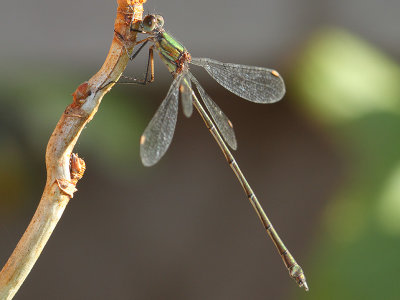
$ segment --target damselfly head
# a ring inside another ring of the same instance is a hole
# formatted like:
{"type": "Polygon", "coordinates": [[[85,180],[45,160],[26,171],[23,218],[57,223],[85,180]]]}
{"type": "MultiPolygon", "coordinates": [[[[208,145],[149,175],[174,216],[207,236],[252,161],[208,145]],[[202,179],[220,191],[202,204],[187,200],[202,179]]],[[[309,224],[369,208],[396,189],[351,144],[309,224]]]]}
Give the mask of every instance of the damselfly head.
{"type": "Polygon", "coordinates": [[[164,24],[164,20],[162,16],[160,15],[147,15],[143,20],[142,25],[145,32],[149,33],[162,28],[164,24]]]}

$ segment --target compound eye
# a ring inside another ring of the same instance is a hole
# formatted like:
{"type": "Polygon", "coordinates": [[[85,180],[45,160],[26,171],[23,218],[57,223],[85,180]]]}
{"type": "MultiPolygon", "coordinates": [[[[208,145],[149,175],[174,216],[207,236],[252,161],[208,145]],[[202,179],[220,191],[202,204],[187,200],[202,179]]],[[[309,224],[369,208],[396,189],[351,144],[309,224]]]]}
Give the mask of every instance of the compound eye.
{"type": "Polygon", "coordinates": [[[155,28],[157,24],[157,20],[155,16],[153,15],[149,15],[145,17],[142,24],[143,24],[143,27],[144,31],[149,32],[153,31],[155,28]]]}
{"type": "Polygon", "coordinates": [[[163,27],[164,25],[164,18],[160,15],[155,15],[156,19],[157,19],[157,23],[159,27],[163,27]]]}

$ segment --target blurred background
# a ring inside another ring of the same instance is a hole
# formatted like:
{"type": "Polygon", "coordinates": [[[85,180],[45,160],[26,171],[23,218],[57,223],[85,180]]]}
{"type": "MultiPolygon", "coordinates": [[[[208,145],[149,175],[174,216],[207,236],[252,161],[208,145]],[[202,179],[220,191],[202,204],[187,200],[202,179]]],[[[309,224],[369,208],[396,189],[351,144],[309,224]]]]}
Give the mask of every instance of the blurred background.
{"type": "MultiPolygon", "coordinates": [[[[119,85],[106,95],[98,113],[83,132],[75,149],[86,161],[87,171],[48,244],[15,299],[398,299],[400,262],[400,138],[400,75],[399,0],[302,1],[294,0],[201,0],[147,0],[146,12],[164,15],[166,26],[195,56],[278,69],[287,83],[287,96],[275,105],[259,105],[242,100],[222,88],[201,69],[193,66],[193,72],[207,91],[234,123],[238,141],[237,160],[284,241],[305,271],[310,289],[308,295],[292,281],[222,154],[197,114],[189,120],[180,113],[173,142],[164,158],[154,167],[146,168],[139,162],[139,138],[167,91],[172,79],[156,56],[156,81],[147,87],[119,85]]],[[[97,72],[106,57],[113,34],[116,1],[76,1],[3,1],[0,5],[0,266],[4,265],[32,217],[40,199],[46,178],[44,158],[47,141],[77,86],[97,72]]],[[[144,74],[147,50],[127,68],[126,75],[140,77],[144,74]]]]}

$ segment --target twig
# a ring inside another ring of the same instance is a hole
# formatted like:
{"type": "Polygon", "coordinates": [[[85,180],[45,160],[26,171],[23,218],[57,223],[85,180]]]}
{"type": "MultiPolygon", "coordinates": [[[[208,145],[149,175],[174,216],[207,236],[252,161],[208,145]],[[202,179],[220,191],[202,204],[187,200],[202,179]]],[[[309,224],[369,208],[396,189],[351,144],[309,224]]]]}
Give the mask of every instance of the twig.
{"type": "Polygon", "coordinates": [[[66,109],[62,115],[48,143],[46,153],[47,180],[41,200],[29,225],[6,264],[0,273],[0,300],[12,299],[31,270],[47,242],[70,199],[76,190],[75,185],[82,176],[86,166],[83,161],[75,155],[71,156],[74,147],[83,129],[97,111],[103,97],[120,77],[129,60],[127,53],[131,53],[136,41],[136,32],[130,30],[131,25],[138,26],[137,21],[142,18],[143,4],[147,0],[118,0],[118,9],[114,29],[115,34],[107,57],[101,69],[88,81],[79,86],[73,95],[73,102],[66,109]]]}

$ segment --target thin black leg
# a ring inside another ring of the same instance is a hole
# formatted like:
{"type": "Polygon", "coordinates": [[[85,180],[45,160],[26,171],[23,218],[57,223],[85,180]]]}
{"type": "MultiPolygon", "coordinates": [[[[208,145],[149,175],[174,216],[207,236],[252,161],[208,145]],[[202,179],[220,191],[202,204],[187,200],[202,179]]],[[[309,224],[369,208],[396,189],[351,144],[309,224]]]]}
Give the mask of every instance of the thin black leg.
{"type": "Polygon", "coordinates": [[[144,41],[140,47],[139,47],[137,51],[130,56],[129,57],[130,60],[133,60],[139,53],[144,47],[148,42],[150,40],[146,39],[148,40],[144,40],[144,41]]]}
{"type": "Polygon", "coordinates": [[[123,82],[117,81],[119,82],[111,81],[109,82],[103,87],[99,89],[102,89],[113,83],[120,84],[136,84],[145,85],[154,81],[154,57],[153,50],[154,46],[151,46],[149,49],[148,61],[147,64],[145,76],[143,80],[139,80],[135,78],[122,75],[121,77],[125,79],[130,80],[129,82],[123,82]]]}

